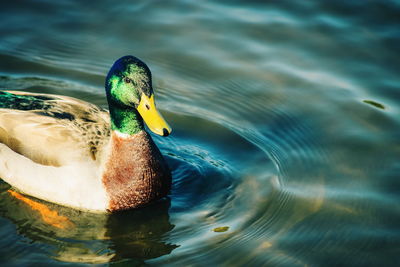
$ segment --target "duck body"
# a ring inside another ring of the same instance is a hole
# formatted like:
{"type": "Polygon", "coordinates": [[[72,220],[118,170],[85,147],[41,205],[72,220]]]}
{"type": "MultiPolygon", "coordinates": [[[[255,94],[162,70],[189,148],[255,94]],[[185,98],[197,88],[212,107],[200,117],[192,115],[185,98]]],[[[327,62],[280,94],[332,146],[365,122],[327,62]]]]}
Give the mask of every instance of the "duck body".
{"type": "MultiPolygon", "coordinates": [[[[145,112],[151,112],[154,105],[150,100],[152,93],[144,94],[142,89],[135,89],[141,97],[131,107],[115,103],[110,108],[110,102],[117,101],[108,97],[110,112],[94,105],[74,98],[63,96],[12,91],[0,91],[0,178],[22,193],[41,199],[77,209],[94,212],[111,212],[144,206],[167,195],[171,186],[171,173],[162,155],[150,136],[144,129],[142,117],[137,109],[142,111],[138,105],[146,105],[145,112]]],[[[157,121],[153,129],[163,135],[171,130],[155,112],[157,121]]],[[[112,85],[108,78],[105,87],[112,85]]],[[[114,90],[119,89],[114,80],[114,90]]],[[[135,66],[137,59],[133,57],[135,66]]],[[[127,62],[133,62],[129,57],[127,62]]],[[[119,73],[112,69],[110,72],[119,73]]]]}

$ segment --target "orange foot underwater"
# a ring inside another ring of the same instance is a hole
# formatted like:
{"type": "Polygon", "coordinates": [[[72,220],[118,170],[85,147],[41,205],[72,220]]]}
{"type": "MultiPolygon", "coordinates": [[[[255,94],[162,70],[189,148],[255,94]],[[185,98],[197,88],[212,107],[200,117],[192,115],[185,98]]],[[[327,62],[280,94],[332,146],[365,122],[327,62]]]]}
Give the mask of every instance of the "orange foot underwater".
{"type": "Polygon", "coordinates": [[[75,225],[66,217],[58,214],[58,212],[52,210],[44,204],[33,200],[26,197],[14,191],[10,190],[8,190],[8,194],[9,192],[15,198],[20,200],[25,203],[34,210],[38,211],[42,218],[44,222],[54,227],[61,229],[66,229],[71,227],[75,225]]]}

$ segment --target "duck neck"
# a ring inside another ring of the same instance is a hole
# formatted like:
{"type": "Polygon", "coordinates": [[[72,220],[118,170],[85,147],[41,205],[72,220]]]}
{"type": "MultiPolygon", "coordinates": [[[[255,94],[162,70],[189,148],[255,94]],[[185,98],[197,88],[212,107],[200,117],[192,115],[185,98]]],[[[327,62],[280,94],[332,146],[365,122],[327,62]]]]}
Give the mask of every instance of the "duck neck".
{"type": "Polygon", "coordinates": [[[144,125],[143,120],[136,110],[136,109],[129,107],[122,107],[113,105],[109,105],[110,116],[111,122],[111,130],[116,131],[129,135],[133,135],[138,133],[144,129],[144,125]]]}

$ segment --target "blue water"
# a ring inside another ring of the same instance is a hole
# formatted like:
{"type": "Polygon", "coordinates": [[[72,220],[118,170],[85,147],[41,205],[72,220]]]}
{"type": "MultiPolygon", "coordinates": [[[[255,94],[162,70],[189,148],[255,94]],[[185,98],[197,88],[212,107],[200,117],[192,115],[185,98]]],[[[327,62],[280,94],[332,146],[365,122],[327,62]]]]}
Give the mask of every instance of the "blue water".
{"type": "Polygon", "coordinates": [[[60,229],[45,222],[37,211],[10,195],[6,183],[0,182],[0,265],[30,265],[106,264],[126,266],[138,265],[207,266],[398,266],[400,259],[400,162],[400,1],[391,0],[349,1],[189,1],[66,1],[32,1],[3,2],[0,13],[0,89],[8,89],[69,95],[106,107],[103,83],[109,67],[120,56],[131,54],[143,59],[152,70],[158,106],[174,130],[169,138],[154,138],[173,171],[173,187],[169,198],[145,208],[113,215],[97,215],[46,204],[72,221],[72,228],[60,229]]]}

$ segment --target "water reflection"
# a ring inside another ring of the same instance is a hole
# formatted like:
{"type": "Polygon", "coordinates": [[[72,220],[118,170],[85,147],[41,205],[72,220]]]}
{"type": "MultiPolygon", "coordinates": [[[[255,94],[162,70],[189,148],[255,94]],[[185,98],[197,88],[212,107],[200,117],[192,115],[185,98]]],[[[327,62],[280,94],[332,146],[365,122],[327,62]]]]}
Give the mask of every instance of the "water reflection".
{"type": "MultiPolygon", "coordinates": [[[[126,211],[110,215],[81,212],[64,207],[30,198],[29,203],[16,197],[8,191],[2,191],[0,207],[0,216],[12,221],[16,228],[19,235],[29,242],[35,243],[51,252],[48,256],[58,261],[81,263],[103,263],[129,259],[137,263],[169,254],[179,246],[164,240],[164,236],[175,227],[170,221],[168,212],[171,204],[170,199],[165,199],[145,208],[132,211],[126,211]],[[53,214],[41,214],[37,208],[32,208],[33,205],[45,205],[53,214]],[[67,218],[69,222],[62,225],[53,223],[55,216],[67,218]]],[[[2,188],[8,187],[3,183],[2,188]]]]}

